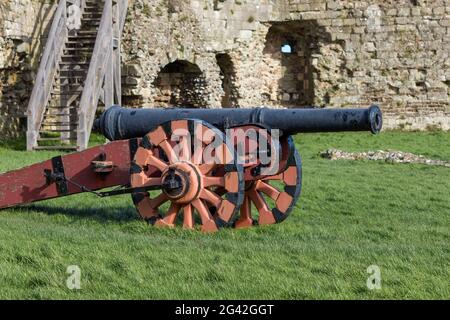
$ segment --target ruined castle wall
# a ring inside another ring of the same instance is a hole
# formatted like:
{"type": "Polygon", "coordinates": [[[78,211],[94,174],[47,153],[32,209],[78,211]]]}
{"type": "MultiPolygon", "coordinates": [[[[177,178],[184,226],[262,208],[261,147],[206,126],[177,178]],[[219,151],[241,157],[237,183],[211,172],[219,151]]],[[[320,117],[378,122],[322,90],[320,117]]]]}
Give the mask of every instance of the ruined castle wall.
{"type": "Polygon", "coordinates": [[[54,1],[48,0],[2,0],[0,4],[0,131],[3,136],[17,136],[25,130],[26,122],[26,109],[31,92],[42,49],[52,16],[54,12],[54,1]]]}
{"type": "MultiPolygon", "coordinates": [[[[434,128],[450,129],[450,57],[450,0],[427,1],[423,0],[324,1],[308,0],[131,0],[123,38],[123,69],[124,105],[136,107],[169,107],[175,105],[186,105],[192,107],[244,107],[265,105],[276,108],[297,106],[366,107],[372,103],[380,103],[385,115],[385,128],[420,130],[434,128]],[[281,52],[281,46],[291,46],[291,53],[281,52]]],[[[36,64],[32,53],[24,53],[19,48],[25,41],[38,51],[41,46],[38,41],[45,32],[45,22],[51,11],[44,0],[9,0],[1,2],[11,5],[0,25],[0,65],[2,92],[0,113],[10,115],[24,113],[36,64]],[[26,7],[28,11],[26,19],[19,14],[26,7]],[[41,27],[36,32],[33,23],[41,27]]]]}
{"type": "Polygon", "coordinates": [[[210,107],[230,106],[230,98],[223,100],[226,94],[241,107],[260,105],[275,107],[303,106],[308,105],[338,107],[366,107],[372,103],[379,103],[385,112],[385,128],[415,129],[440,128],[450,130],[450,101],[449,97],[450,71],[450,4],[449,0],[425,1],[316,1],[312,0],[268,1],[152,1],[135,0],[132,12],[140,17],[128,24],[125,39],[128,54],[125,62],[134,67],[126,82],[133,83],[132,94],[140,99],[138,103],[151,106],[158,95],[151,83],[163,66],[178,59],[195,63],[206,75],[206,87],[205,98],[210,107]],[[226,54],[229,60],[228,67],[232,69],[232,83],[213,59],[219,54],[226,54]],[[288,43],[292,44],[292,54],[281,53],[281,46],[288,43]]]}

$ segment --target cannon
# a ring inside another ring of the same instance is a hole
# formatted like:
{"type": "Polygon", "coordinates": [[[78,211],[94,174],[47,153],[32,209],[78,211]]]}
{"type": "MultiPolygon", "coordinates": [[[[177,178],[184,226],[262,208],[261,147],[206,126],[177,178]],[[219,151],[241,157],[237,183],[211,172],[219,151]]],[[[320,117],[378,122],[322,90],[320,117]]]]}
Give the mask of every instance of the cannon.
{"type": "Polygon", "coordinates": [[[56,157],[44,162],[0,175],[0,209],[83,192],[89,192],[101,197],[106,197],[129,193],[142,219],[155,226],[168,227],[180,225],[188,229],[200,228],[203,232],[214,232],[224,227],[242,228],[280,223],[289,216],[300,196],[302,185],[302,162],[291,135],[308,132],[370,131],[375,134],[382,129],[382,114],[378,106],[374,105],[366,109],[315,109],[311,108],[283,109],[254,108],[250,109],[130,109],[114,106],[106,110],[94,123],[94,130],[102,133],[111,142],[82,151],[56,157]]]}

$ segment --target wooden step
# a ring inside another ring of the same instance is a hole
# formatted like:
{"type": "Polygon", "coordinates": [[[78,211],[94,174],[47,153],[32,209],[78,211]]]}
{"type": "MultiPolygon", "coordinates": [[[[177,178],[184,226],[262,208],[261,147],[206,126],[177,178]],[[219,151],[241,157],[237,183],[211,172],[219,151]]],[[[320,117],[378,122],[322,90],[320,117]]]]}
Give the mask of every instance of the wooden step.
{"type": "Polygon", "coordinates": [[[71,52],[92,52],[93,50],[93,48],[83,47],[67,48],[67,47],[63,49],[64,51],[71,52]]]}
{"type": "Polygon", "coordinates": [[[34,147],[34,150],[38,151],[41,150],[77,150],[77,147],[75,146],[56,146],[50,145],[52,146],[40,146],[34,147]]]}
{"type": "Polygon", "coordinates": [[[54,90],[57,91],[59,91],[55,88],[60,88],[59,92],[60,91],[65,91],[69,90],[76,91],[83,90],[83,86],[82,84],[66,83],[55,83],[54,86],[54,90]]]}
{"type": "Polygon", "coordinates": [[[67,84],[61,83],[58,85],[54,86],[53,90],[54,93],[71,92],[83,91],[83,86],[80,84],[67,84]]]}
{"type": "Polygon", "coordinates": [[[70,72],[75,73],[79,73],[79,74],[83,73],[87,73],[89,68],[88,68],[85,66],[84,68],[78,67],[78,68],[66,66],[67,67],[59,69],[60,74],[63,73],[68,73],[70,72]]]}
{"type": "Polygon", "coordinates": [[[83,35],[91,33],[96,34],[98,33],[98,30],[100,25],[98,24],[87,24],[83,25],[81,29],[80,29],[76,35],[83,35]]]}
{"type": "Polygon", "coordinates": [[[74,94],[79,94],[83,92],[82,90],[56,90],[51,93],[57,95],[74,94]]]}
{"type": "Polygon", "coordinates": [[[98,33],[97,31],[87,30],[81,30],[77,31],[77,34],[86,35],[93,35],[98,33]]]}
{"type": "Polygon", "coordinates": [[[65,66],[71,66],[71,65],[75,66],[79,65],[88,66],[90,65],[90,62],[69,62],[65,61],[67,62],[61,62],[58,64],[65,66]]]}
{"type": "Polygon", "coordinates": [[[70,36],[67,38],[71,40],[69,41],[75,41],[85,39],[91,39],[95,40],[97,37],[96,33],[95,35],[80,35],[74,36],[70,36]]]}
{"type": "MultiPolygon", "coordinates": [[[[78,107],[72,106],[68,107],[58,106],[48,106],[47,109],[58,110],[71,110],[78,109],[78,107]]],[[[62,116],[65,115],[70,115],[70,112],[69,114],[60,112],[59,113],[55,113],[53,114],[49,113],[49,115],[53,115],[52,116],[57,114],[62,116]]]]}
{"type": "Polygon", "coordinates": [[[60,72],[60,74],[76,74],[80,75],[87,74],[88,72],[88,68],[80,69],[68,68],[64,68],[59,70],[60,72]]]}
{"type": "Polygon", "coordinates": [[[44,130],[40,130],[39,133],[42,134],[62,133],[68,133],[66,132],[76,133],[76,130],[74,129],[46,129],[44,130]]]}
{"type": "Polygon", "coordinates": [[[64,117],[62,116],[72,117],[77,116],[77,112],[76,111],[80,108],[76,107],[70,107],[60,108],[48,107],[47,111],[44,116],[45,117],[64,117]]]}
{"type": "Polygon", "coordinates": [[[50,117],[73,117],[78,116],[77,114],[63,113],[55,113],[53,114],[47,114],[43,117],[45,118],[50,117]]]}
{"type": "Polygon", "coordinates": [[[102,15],[102,13],[96,12],[85,12],[82,16],[82,22],[90,19],[95,20],[101,21],[102,15]]]}
{"type": "Polygon", "coordinates": [[[41,127],[54,127],[52,126],[59,127],[69,127],[77,125],[77,123],[73,122],[66,122],[57,121],[53,122],[43,122],[41,125],[41,127]]]}
{"type": "Polygon", "coordinates": [[[60,82],[59,83],[54,84],[52,93],[57,93],[55,94],[64,93],[77,93],[84,90],[82,84],[72,84],[60,82]]]}
{"type": "Polygon", "coordinates": [[[81,41],[75,42],[77,41],[73,41],[69,42],[66,42],[65,47],[65,49],[74,48],[80,48],[93,49],[95,45],[95,41],[91,41],[87,42],[81,41]]]}
{"type": "Polygon", "coordinates": [[[52,95],[57,96],[70,96],[81,95],[82,93],[82,91],[77,91],[75,92],[56,92],[52,93],[52,95]]]}
{"type": "Polygon", "coordinates": [[[53,126],[68,127],[72,126],[77,125],[77,123],[73,121],[45,121],[41,123],[41,126],[53,126]]]}
{"type": "Polygon", "coordinates": [[[71,41],[66,41],[66,46],[69,45],[71,46],[80,45],[92,47],[95,45],[95,41],[93,40],[85,41],[81,41],[69,40],[71,41]]]}
{"type": "Polygon", "coordinates": [[[80,55],[66,54],[64,55],[62,55],[62,59],[65,59],[67,62],[67,59],[71,59],[71,61],[75,61],[73,60],[75,59],[83,60],[83,62],[87,62],[86,60],[91,58],[91,55],[79,56],[80,55]]]}
{"type": "Polygon", "coordinates": [[[84,11],[84,13],[97,13],[102,12],[103,8],[99,6],[85,6],[84,11]]]}
{"type": "Polygon", "coordinates": [[[92,19],[87,18],[83,18],[82,22],[82,26],[99,26],[101,21],[101,19],[97,19],[91,18],[92,19]]]}
{"type": "Polygon", "coordinates": [[[68,60],[72,62],[89,62],[85,60],[92,58],[90,57],[93,55],[91,54],[84,55],[82,56],[74,54],[64,54],[63,53],[62,58],[64,62],[68,62],[68,60]]]}
{"type": "Polygon", "coordinates": [[[59,78],[62,80],[71,79],[83,79],[84,81],[85,77],[77,75],[73,76],[62,76],[62,74],[59,78]]]}
{"type": "Polygon", "coordinates": [[[69,122],[70,121],[66,119],[72,119],[70,123],[74,126],[78,124],[78,122],[77,115],[53,116],[55,115],[50,116],[46,115],[48,116],[44,117],[44,122],[41,124],[49,124],[53,126],[66,127],[71,125],[67,124],[65,124],[69,122]]]}
{"type": "Polygon", "coordinates": [[[64,139],[60,137],[47,138],[47,137],[45,138],[38,138],[37,140],[42,142],[49,141],[75,141],[78,139],[74,138],[64,138],[64,139]]]}
{"type": "Polygon", "coordinates": [[[88,71],[89,70],[60,70],[60,77],[65,76],[69,76],[67,75],[74,76],[80,76],[87,75],[88,71]]]}

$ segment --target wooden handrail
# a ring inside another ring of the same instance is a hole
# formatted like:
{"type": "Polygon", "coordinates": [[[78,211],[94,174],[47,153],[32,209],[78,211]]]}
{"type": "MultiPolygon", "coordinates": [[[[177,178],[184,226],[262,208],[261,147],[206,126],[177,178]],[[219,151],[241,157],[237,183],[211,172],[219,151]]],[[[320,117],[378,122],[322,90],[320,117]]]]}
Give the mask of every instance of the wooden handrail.
{"type": "Polygon", "coordinates": [[[83,149],[87,148],[88,143],[98,103],[104,82],[105,82],[105,104],[112,103],[113,88],[107,88],[108,82],[113,80],[105,79],[109,71],[112,67],[113,37],[113,19],[112,0],[105,0],[105,3],[93,53],[91,60],[89,69],[80,103],[79,113],[78,111],[79,119],[77,137],[77,144],[79,149],[83,149]]]}
{"type": "Polygon", "coordinates": [[[122,103],[122,98],[121,77],[122,79],[121,70],[121,49],[120,44],[126,18],[128,6],[128,0],[115,0],[115,6],[113,7],[114,23],[114,38],[115,44],[113,52],[113,74],[114,96],[114,103],[121,105],[122,103]]]}
{"type": "Polygon", "coordinates": [[[119,9],[119,26],[120,34],[121,34],[124,28],[125,23],[126,19],[127,12],[128,6],[128,0],[116,0],[118,1],[119,9]]]}
{"type": "Polygon", "coordinates": [[[66,0],[61,0],[56,10],[41,61],[37,75],[35,80],[35,84],[31,95],[27,110],[28,121],[27,134],[27,150],[33,150],[37,143],[39,128],[42,122],[46,106],[50,98],[51,90],[62,54],[64,44],[68,34],[66,23],[67,19],[66,0]]]}
{"type": "Polygon", "coordinates": [[[128,0],[105,0],[103,12],[89,69],[80,103],[78,115],[77,145],[80,150],[87,148],[98,103],[102,95],[107,109],[115,103],[120,103],[121,93],[120,56],[120,39],[125,23],[128,6],[128,0]]]}

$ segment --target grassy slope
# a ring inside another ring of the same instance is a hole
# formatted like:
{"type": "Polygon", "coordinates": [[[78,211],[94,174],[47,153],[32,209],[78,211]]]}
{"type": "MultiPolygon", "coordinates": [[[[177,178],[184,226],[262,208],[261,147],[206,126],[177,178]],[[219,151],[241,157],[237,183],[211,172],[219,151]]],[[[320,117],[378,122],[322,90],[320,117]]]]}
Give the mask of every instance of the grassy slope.
{"type": "MultiPolygon", "coordinates": [[[[436,158],[450,159],[450,133],[385,133],[376,137],[361,133],[346,134],[312,134],[297,136],[297,142],[304,159],[304,193],[293,215],[281,225],[245,230],[226,230],[212,236],[180,230],[160,230],[149,227],[137,219],[128,195],[101,200],[91,195],[82,195],[40,203],[33,206],[2,211],[0,217],[0,298],[143,298],[147,299],[186,298],[301,298],[450,298],[450,227],[450,172],[448,168],[349,161],[333,162],[316,158],[318,152],[331,147],[352,151],[388,148],[420,153],[436,158]],[[67,265],[78,264],[82,270],[82,291],[70,291],[65,287],[67,265]],[[382,290],[372,292],[366,288],[367,266],[377,264],[382,272],[382,290]]],[[[26,153],[0,147],[0,172],[48,158],[56,153],[26,153]]]]}

